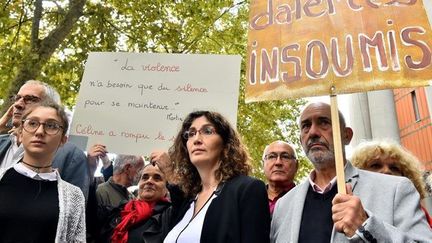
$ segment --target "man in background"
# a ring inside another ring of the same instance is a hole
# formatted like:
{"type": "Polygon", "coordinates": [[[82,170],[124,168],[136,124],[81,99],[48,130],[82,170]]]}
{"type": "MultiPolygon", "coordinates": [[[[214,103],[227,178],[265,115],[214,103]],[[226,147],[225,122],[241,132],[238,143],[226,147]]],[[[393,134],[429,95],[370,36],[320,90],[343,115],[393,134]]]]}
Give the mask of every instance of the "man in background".
{"type": "Polygon", "coordinates": [[[123,203],[128,201],[134,198],[133,194],[129,192],[127,188],[133,185],[136,185],[139,180],[139,171],[143,168],[144,164],[143,158],[139,156],[127,155],[118,155],[114,161],[113,170],[113,176],[108,179],[108,181],[101,184],[97,187],[96,194],[97,202],[100,207],[110,208],[114,208],[119,206],[123,203]]]}
{"type": "Polygon", "coordinates": [[[298,167],[298,163],[296,153],[292,145],[283,141],[275,141],[266,146],[263,155],[264,172],[268,182],[267,189],[270,213],[271,214],[273,213],[274,207],[278,199],[280,198],[293,188],[295,185],[293,181],[297,171],[298,167]]]}

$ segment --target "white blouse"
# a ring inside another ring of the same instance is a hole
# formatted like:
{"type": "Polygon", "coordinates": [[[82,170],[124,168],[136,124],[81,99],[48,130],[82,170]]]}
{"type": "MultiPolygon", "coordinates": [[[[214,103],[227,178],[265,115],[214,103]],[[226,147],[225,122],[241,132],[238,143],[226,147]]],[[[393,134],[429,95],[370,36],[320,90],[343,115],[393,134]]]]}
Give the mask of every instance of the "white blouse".
{"type": "Polygon", "coordinates": [[[217,198],[214,193],[209,200],[205,204],[199,212],[192,218],[195,206],[195,200],[191,203],[189,208],[182,219],[168,234],[164,240],[164,243],[199,243],[200,241],[202,229],[205,217],[207,211],[209,206],[214,198],[217,198]]]}
{"type": "Polygon", "coordinates": [[[37,173],[25,166],[21,163],[15,163],[13,167],[17,172],[27,177],[37,180],[57,181],[57,173],[53,170],[52,172],[44,173],[37,173]]]}

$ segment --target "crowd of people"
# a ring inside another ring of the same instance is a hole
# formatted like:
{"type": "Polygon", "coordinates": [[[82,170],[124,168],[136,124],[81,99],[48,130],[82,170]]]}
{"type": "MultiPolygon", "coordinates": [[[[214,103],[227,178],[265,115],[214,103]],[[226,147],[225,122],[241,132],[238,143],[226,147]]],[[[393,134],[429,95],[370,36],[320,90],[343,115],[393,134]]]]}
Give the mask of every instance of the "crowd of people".
{"type": "Polygon", "coordinates": [[[32,80],[25,83],[12,99],[13,104],[0,120],[0,128],[5,134],[0,136],[0,225],[0,242],[150,242],[179,243],[210,242],[224,243],[307,242],[432,242],[431,219],[421,200],[427,196],[417,159],[399,145],[383,141],[373,141],[359,145],[350,160],[346,157],[344,147],[350,143],[353,133],[340,113],[340,122],[346,194],[337,192],[335,157],[330,104],[322,103],[311,103],[303,109],[299,118],[300,140],[304,153],[313,165],[313,170],[305,180],[296,185],[294,179],[300,166],[294,145],[283,141],[275,141],[267,145],[263,151],[262,162],[267,184],[251,175],[250,157],[238,133],[221,114],[210,111],[194,111],[185,118],[171,147],[166,151],[155,151],[150,154],[150,163],[146,164],[141,156],[119,155],[111,162],[108,157],[108,150],[104,144],[94,144],[85,152],[67,141],[66,133],[69,123],[58,94],[52,87],[42,82],[32,80]],[[104,182],[99,184],[93,176],[100,160],[103,164],[102,171],[104,182]],[[138,192],[129,191],[131,185],[138,185],[138,192]]]}

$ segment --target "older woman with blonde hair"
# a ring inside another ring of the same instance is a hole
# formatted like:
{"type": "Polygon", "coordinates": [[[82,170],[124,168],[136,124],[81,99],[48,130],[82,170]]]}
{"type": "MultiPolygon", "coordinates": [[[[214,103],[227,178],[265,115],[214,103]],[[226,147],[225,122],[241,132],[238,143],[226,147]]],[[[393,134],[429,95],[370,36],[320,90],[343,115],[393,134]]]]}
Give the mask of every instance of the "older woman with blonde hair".
{"type": "MultiPolygon", "coordinates": [[[[421,200],[428,197],[425,184],[422,178],[421,172],[419,168],[420,162],[414,155],[400,145],[391,141],[383,140],[381,141],[369,141],[359,144],[353,151],[351,159],[352,164],[358,168],[390,175],[406,177],[411,180],[420,195],[421,200]]],[[[425,213],[429,223],[432,228],[432,221],[426,210],[422,206],[422,208],[425,213]]]]}
{"type": "Polygon", "coordinates": [[[170,151],[171,161],[175,161],[175,171],[178,178],[178,182],[185,195],[184,199],[177,203],[173,199],[173,204],[176,209],[170,225],[171,230],[165,239],[165,243],[178,243],[185,242],[190,243],[203,242],[210,243],[214,242],[221,243],[235,242],[260,243],[269,242],[270,218],[267,201],[267,193],[263,182],[248,176],[250,172],[249,156],[237,133],[223,116],[216,112],[204,111],[197,111],[191,113],[186,117],[170,151]]]}

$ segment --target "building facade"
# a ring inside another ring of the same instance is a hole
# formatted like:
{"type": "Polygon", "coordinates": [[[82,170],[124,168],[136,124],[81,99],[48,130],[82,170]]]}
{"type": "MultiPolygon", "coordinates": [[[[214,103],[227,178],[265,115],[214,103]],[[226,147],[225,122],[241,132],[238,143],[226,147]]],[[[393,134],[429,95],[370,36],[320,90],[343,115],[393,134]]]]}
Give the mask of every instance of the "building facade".
{"type": "MultiPolygon", "coordinates": [[[[418,157],[422,164],[422,169],[429,172],[432,171],[432,122],[431,118],[432,110],[432,86],[427,87],[411,88],[389,90],[375,91],[364,93],[359,93],[350,95],[350,115],[351,125],[355,132],[352,143],[353,147],[365,140],[382,139],[390,139],[398,142],[418,157]]],[[[432,1],[423,1],[427,13],[430,21],[432,24],[432,1]]]]}
{"type": "Polygon", "coordinates": [[[419,158],[425,171],[432,171],[432,129],[431,114],[430,110],[432,106],[431,101],[432,96],[428,96],[428,88],[421,87],[421,88],[394,89],[394,95],[395,107],[401,144],[419,158]]]}

